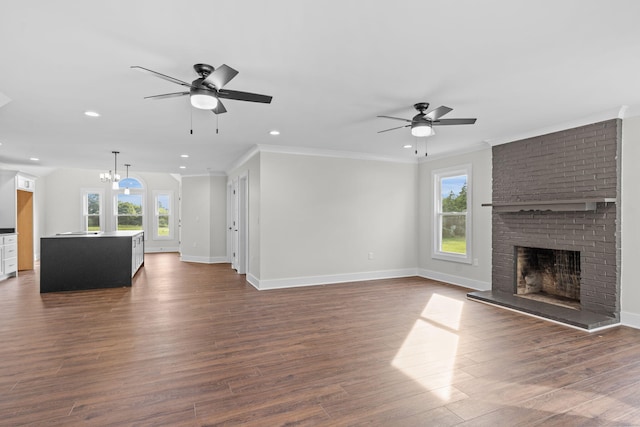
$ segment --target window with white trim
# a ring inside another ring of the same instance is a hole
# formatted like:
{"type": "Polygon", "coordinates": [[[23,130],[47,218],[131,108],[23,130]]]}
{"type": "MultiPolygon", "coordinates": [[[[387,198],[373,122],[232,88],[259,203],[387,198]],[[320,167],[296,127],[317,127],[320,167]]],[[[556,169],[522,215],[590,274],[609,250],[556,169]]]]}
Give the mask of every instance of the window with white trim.
{"type": "Polygon", "coordinates": [[[472,205],[471,200],[471,164],[459,167],[433,171],[432,176],[434,184],[433,251],[432,258],[467,263],[472,263],[471,244],[472,205]]]}
{"type": "Polygon", "coordinates": [[[153,239],[158,240],[173,239],[173,191],[154,191],[154,220],[153,239]]]}
{"type": "Polygon", "coordinates": [[[82,231],[104,231],[103,203],[104,199],[104,191],[100,189],[97,190],[93,189],[82,189],[82,205],[83,209],[82,220],[82,231]]]}
{"type": "Polygon", "coordinates": [[[119,231],[124,230],[144,230],[144,205],[145,193],[141,182],[134,178],[127,178],[119,181],[119,187],[114,196],[114,203],[115,229],[119,231]]]}

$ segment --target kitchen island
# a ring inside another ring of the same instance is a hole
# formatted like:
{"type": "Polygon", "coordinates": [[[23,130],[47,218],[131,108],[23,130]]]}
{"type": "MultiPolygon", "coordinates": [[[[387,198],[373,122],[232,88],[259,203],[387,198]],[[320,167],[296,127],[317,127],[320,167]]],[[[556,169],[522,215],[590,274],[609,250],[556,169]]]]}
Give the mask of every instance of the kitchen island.
{"type": "Polygon", "coordinates": [[[144,233],[140,231],[118,231],[114,232],[69,232],[41,238],[40,283],[40,293],[65,291],[132,286],[132,278],[144,263],[144,233]]]}

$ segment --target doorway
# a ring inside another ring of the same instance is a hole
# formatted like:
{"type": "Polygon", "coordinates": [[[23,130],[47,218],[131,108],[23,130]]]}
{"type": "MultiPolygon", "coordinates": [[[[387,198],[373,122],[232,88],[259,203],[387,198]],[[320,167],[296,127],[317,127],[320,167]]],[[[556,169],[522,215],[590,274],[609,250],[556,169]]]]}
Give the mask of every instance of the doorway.
{"type": "Polygon", "coordinates": [[[236,270],[239,274],[246,274],[248,269],[247,255],[248,247],[248,176],[244,175],[234,179],[228,187],[228,200],[229,204],[228,209],[229,216],[228,235],[228,250],[232,268],[236,270]]]}
{"type": "Polygon", "coordinates": [[[17,190],[17,237],[18,241],[17,245],[18,253],[18,271],[34,270],[33,219],[33,192],[17,190]]]}

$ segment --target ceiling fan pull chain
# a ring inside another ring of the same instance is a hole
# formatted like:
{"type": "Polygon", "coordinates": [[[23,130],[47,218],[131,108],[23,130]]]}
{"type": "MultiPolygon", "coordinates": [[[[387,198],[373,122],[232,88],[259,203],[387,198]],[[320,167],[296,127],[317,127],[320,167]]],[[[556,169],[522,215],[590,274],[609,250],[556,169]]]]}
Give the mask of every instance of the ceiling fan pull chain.
{"type": "Polygon", "coordinates": [[[190,107],[190,133],[192,136],[193,132],[193,111],[190,107]]]}
{"type": "Polygon", "coordinates": [[[216,115],[216,134],[220,133],[219,132],[218,125],[219,115],[216,115]]]}

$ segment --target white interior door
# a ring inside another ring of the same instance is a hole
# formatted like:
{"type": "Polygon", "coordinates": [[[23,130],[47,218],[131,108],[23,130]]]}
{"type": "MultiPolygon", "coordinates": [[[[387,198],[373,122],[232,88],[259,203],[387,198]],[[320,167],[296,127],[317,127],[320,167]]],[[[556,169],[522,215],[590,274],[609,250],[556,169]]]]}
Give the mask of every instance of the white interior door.
{"type": "Polygon", "coordinates": [[[247,274],[248,230],[248,181],[247,176],[240,177],[237,192],[237,244],[236,248],[237,258],[237,267],[236,269],[239,274],[247,274]]]}
{"type": "Polygon", "coordinates": [[[238,210],[239,206],[238,199],[238,179],[233,180],[231,187],[231,222],[230,226],[231,230],[231,263],[233,269],[238,270],[238,249],[239,241],[238,224],[239,214],[238,210]]]}
{"type": "Polygon", "coordinates": [[[233,211],[232,207],[233,197],[233,187],[232,182],[229,181],[227,184],[227,195],[226,206],[227,214],[226,212],[227,223],[226,246],[226,253],[228,262],[233,262],[233,243],[232,245],[233,237],[233,211]]]}

